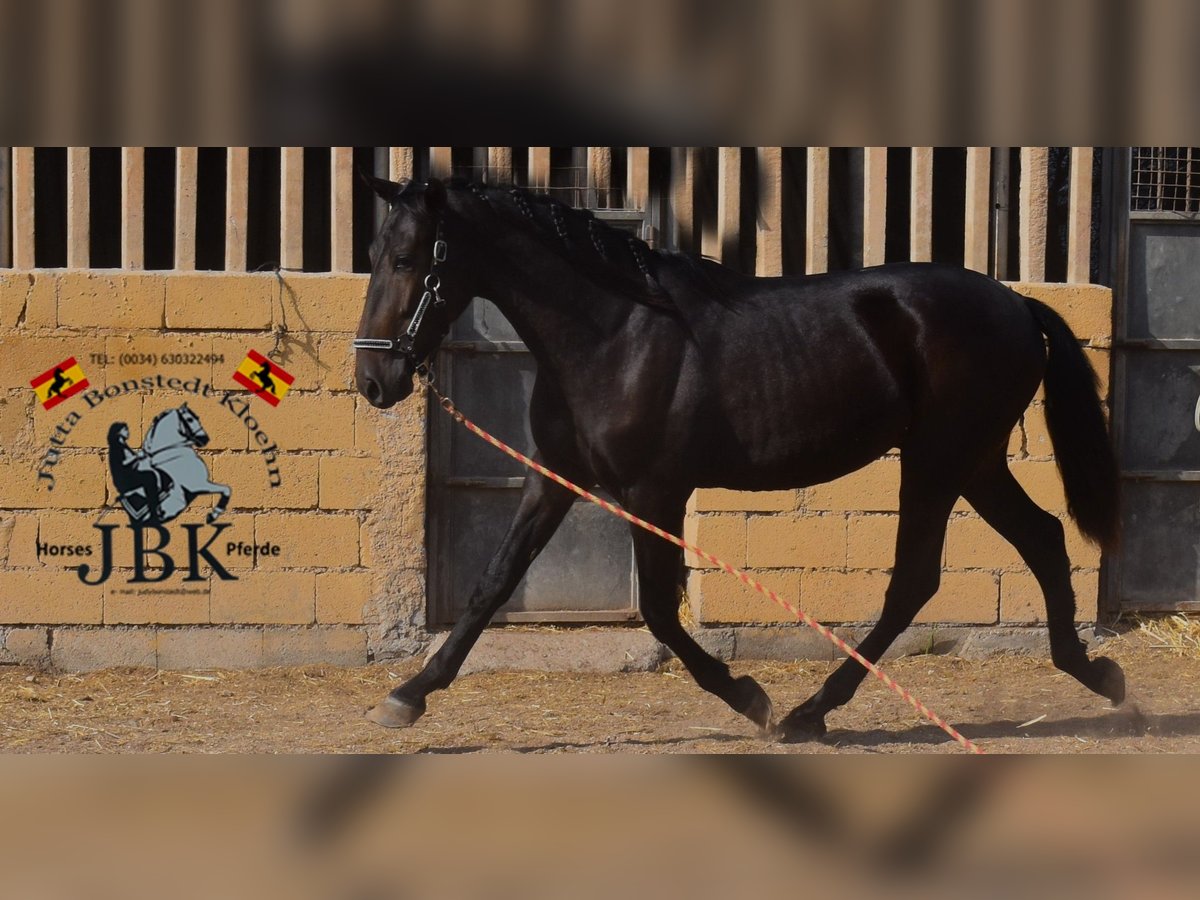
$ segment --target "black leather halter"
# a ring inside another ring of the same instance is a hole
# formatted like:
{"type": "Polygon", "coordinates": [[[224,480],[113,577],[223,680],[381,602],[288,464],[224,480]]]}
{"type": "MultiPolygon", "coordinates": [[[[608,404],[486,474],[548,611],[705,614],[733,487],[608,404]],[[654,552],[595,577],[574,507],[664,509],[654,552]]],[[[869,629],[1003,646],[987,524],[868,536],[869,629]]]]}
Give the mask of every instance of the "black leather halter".
{"type": "Polygon", "coordinates": [[[437,264],[445,261],[447,254],[447,245],[442,236],[442,228],[440,220],[437,225],[430,269],[424,280],[425,290],[404,334],[397,339],[369,338],[357,338],[352,341],[353,350],[371,350],[400,353],[408,359],[414,369],[419,369],[424,364],[415,358],[415,346],[420,327],[431,304],[438,307],[443,306],[445,302],[440,294],[441,278],[436,272],[437,264]]]}

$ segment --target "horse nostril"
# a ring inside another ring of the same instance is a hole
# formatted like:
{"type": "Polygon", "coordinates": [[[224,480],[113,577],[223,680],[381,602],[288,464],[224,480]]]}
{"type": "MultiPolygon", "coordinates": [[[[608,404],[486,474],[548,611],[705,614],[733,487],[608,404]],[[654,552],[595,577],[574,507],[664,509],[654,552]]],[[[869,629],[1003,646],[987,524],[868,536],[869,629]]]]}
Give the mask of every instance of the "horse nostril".
{"type": "Polygon", "coordinates": [[[366,397],[373,405],[377,405],[382,400],[383,390],[380,384],[374,378],[366,378],[364,385],[363,392],[366,397]]]}

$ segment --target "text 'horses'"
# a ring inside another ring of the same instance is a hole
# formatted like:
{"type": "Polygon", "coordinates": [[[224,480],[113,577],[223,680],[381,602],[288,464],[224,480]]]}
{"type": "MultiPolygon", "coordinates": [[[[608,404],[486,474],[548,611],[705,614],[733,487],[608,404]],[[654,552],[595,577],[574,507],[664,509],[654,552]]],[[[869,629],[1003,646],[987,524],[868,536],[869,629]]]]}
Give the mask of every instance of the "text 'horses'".
{"type": "MultiPolygon", "coordinates": [[[[357,339],[357,388],[376,407],[387,408],[411,394],[414,377],[474,296],[488,297],[508,318],[539,363],[529,414],[539,462],[580,484],[601,486],[631,512],[672,533],[681,533],[687,499],[698,486],[754,490],[799,488],[838,478],[899,447],[901,482],[895,563],[880,619],[857,649],[875,662],[937,590],[947,518],[960,495],[1020,552],[1044,592],[1054,664],[1115,704],[1124,700],[1124,673],[1111,659],[1089,657],[1074,628],[1075,603],[1062,523],[1030,499],[1006,466],[1007,438],[1041,383],[1045,386],[1047,420],[1072,516],[1086,536],[1109,548],[1118,532],[1116,468],[1093,372],[1071,330],[1054,310],[976,272],[931,264],[905,264],[799,278],[753,278],[687,255],[658,251],[584,213],[520,189],[374,181],[390,211],[371,250],[372,272],[357,339]]],[[[409,725],[425,712],[427,694],[450,685],[471,647],[565,517],[574,495],[544,477],[527,477],[518,513],[447,640],[420,673],[391,692],[369,715],[383,726],[409,725]]],[[[683,562],[681,550],[634,528],[641,614],[654,635],[676,654],[699,683],[767,732],[775,728],[770,700],[752,677],[735,678],[685,631],[678,618],[683,562]]],[[[851,699],[866,670],[849,659],[778,725],[789,738],[824,734],[826,714],[851,699]]]]}

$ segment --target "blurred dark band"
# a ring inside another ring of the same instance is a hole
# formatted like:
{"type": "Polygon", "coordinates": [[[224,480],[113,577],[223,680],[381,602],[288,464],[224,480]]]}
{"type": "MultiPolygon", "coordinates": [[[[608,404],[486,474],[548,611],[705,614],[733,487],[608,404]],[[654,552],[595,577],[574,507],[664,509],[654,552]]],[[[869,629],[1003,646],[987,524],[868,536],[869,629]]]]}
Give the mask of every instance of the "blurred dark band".
{"type": "Polygon", "coordinates": [[[1200,4],[1189,0],[705,0],[295,0],[283,3],[224,0],[0,0],[0,115],[9,144],[133,145],[252,144],[586,144],[591,138],[619,144],[1068,145],[1197,142],[1200,4]]]}

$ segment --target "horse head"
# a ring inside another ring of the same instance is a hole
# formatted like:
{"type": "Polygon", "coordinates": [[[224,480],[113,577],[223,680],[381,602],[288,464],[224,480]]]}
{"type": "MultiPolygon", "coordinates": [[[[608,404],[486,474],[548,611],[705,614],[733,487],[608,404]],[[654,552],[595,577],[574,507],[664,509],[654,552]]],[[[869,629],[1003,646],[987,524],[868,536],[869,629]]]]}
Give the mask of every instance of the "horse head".
{"type": "Polygon", "coordinates": [[[210,438],[196,415],[188,406],[186,402],[174,410],[179,420],[178,433],[191,445],[202,448],[209,443],[210,438]]]}
{"type": "Polygon", "coordinates": [[[452,322],[464,311],[474,295],[466,286],[468,273],[460,266],[444,290],[441,282],[455,262],[447,263],[447,244],[454,226],[445,186],[435,178],[421,186],[412,182],[396,183],[369,177],[373,190],[389,204],[388,215],[370,248],[371,274],[356,340],[356,381],[359,392],[374,406],[385,409],[406,398],[413,391],[412,377],[443,342],[452,322]]]}

